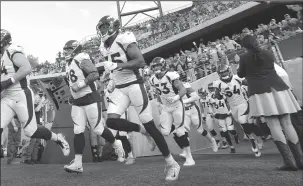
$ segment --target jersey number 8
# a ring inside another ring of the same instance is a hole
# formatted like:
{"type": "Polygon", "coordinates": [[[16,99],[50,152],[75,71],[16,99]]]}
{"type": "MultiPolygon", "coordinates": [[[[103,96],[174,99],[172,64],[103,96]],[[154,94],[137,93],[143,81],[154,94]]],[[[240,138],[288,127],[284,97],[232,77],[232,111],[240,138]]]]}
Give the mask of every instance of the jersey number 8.
{"type": "Polygon", "coordinates": [[[78,79],[78,78],[75,74],[75,72],[72,68],[70,71],[66,73],[66,74],[68,81],[72,81],[70,82],[75,83],[78,79]]]}

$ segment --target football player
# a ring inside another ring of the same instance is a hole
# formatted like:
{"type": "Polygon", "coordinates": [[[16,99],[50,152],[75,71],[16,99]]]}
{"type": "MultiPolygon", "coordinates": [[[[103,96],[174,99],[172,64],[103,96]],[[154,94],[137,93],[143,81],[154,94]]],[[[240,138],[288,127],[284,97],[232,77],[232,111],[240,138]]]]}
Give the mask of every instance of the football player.
{"type": "Polygon", "coordinates": [[[85,145],[85,140],[84,133],[87,122],[92,131],[101,136],[107,141],[112,144],[118,157],[124,157],[124,150],[121,141],[116,139],[108,128],[104,128],[102,118],[101,98],[94,83],[99,78],[99,74],[90,57],[87,53],[82,52],[82,46],[77,40],[70,40],[64,45],[63,52],[66,62],[66,74],[72,98],[70,102],[72,106],[71,115],[74,125],[74,141],[75,159],[68,165],[64,166],[65,171],[70,172],[83,173],[82,156],[85,145]]]}
{"type": "Polygon", "coordinates": [[[183,149],[184,149],[186,161],[183,165],[186,166],[192,166],[196,164],[192,157],[189,143],[188,134],[184,126],[184,120],[185,116],[183,102],[182,104],[181,98],[186,94],[186,90],[182,83],[179,79],[179,74],[173,70],[172,72],[167,70],[167,66],[164,59],[160,57],[155,57],[150,65],[152,70],[154,71],[154,75],[151,76],[150,81],[152,86],[156,87],[158,93],[163,106],[160,112],[160,125],[161,131],[164,136],[167,136],[172,133],[174,134],[174,138],[178,145],[183,149]]]}
{"type": "Polygon", "coordinates": [[[240,123],[245,133],[250,140],[252,145],[252,150],[255,154],[256,157],[260,157],[261,155],[260,149],[257,146],[253,134],[257,135],[257,139],[260,143],[262,141],[261,136],[261,131],[257,126],[253,124],[253,121],[248,118],[248,103],[243,94],[243,90],[241,87],[242,83],[242,79],[232,73],[230,66],[224,64],[220,64],[218,68],[218,74],[220,79],[214,82],[214,87],[216,87],[216,92],[224,95],[227,101],[230,106],[232,115],[237,122],[240,123]]]}
{"type": "Polygon", "coordinates": [[[25,135],[31,138],[35,138],[55,141],[59,145],[63,152],[64,156],[68,156],[70,152],[69,145],[64,136],[60,133],[56,134],[44,127],[37,127],[37,123],[34,108],[34,95],[29,85],[30,85],[28,75],[32,72],[32,68],[28,60],[25,55],[21,46],[12,43],[12,38],[10,32],[4,29],[1,29],[1,137],[4,128],[8,125],[15,116],[15,114],[18,118],[24,131],[25,135]]]}
{"type": "Polygon", "coordinates": [[[218,135],[217,137],[217,133],[214,128],[215,124],[217,124],[218,121],[214,118],[214,110],[213,106],[210,101],[213,97],[214,99],[214,89],[213,84],[212,82],[208,84],[208,88],[209,94],[204,89],[202,92],[201,99],[199,100],[203,112],[202,114],[202,118],[211,134],[216,140],[217,143],[219,147],[223,149],[228,148],[228,145],[224,136],[219,137],[218,135]],[[222,144],[220,146],[220,139],[222,140],[222,144]]]}
{"type": "Polygon", "coordinates": [[[107,110],[108,116],[106,123],[108,127],[116,130],[129,132],[134,131],[150,135],[155,142],[165,158],[168,167],[166,177],[167,182],[177,180],[179,174],[180,168],[179,164],[174,159],[169,150],[164,137],[153,122],[151,105],[149,103],[148,96],[145,89],[143,80],[139,73],[139,69],[145,67],[145,61],[141,52],[137,44],[136,38],[132,32],[120,32],[120,21],[109,16],[104,16],[99,21],[96,27],[97,33],[101,36],[102,42],[104,42],[101,52],[106,61],[102,62],[105,72],[111,71],[113,81],[115,84],[115,88],[112,94],[112,98],[107,110]],[[119,117],[126,111],[131,103],[137,111],[140,121],[144,127],[119,117]]]}
{"type": "MultiPolygon", "coordinates": [[[[185,128],[189,133],[190,129],[190,125],[193,124],[195,127],[198,133],[205,137],[209,142],[214,152],[218,152],[218,146],[216,140],[212,137],[208,131],[203,128],[202,123],[202,119],[200,109],[196,103],[195,102],[199,100],[199,96],[195,90],[191,87],[190,83],[186,82],[183,82],[183,84],[186,89],[186,93],[182,98],[183,103],[185,108],[185,113],[184,124],[185,128]]],[[[174,138],[177,143],[182,150],[184,151],[180,154],[180,156],[185,158],[185,149],[181,148],[183,147],[179,144],[177,140],[179,138],[174,138]]]]}
{"type": "Polygon", "coordinates": [[[214,112],[214,118],[216,118],[218,122],[220,132],[221,136],[225,137],[226,140],[231,149],[230,153],[234,153],[236,152],[228,132],[229,132],[234,136],[236,143],[239,143],[239,138],[236,131],[234,129],[234,125],[233,125],[230,111],[226,103],[227,103],[226,98],[221,94],[217,92],[215,93],[215,97],[210,99],[211,104],[213,104],[214,112]]]}

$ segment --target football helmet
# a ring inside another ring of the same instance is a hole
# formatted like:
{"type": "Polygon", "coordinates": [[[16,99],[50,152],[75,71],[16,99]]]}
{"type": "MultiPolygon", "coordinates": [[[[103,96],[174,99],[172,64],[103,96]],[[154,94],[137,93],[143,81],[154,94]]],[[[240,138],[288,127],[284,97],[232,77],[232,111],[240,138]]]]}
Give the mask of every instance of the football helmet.
{"type": "Polygon", "coordinates": [[[1,54],[3,54],[6,46],[10,44],[11,44],[12,40],[10,32],[4,29],[1,29],[1,54]]]}
{"type": "Polygon", "coordinates": [[[63,56],[64,56],[66,61],[68,62],[72,61],[72,60],[77,54],[81,53],[82,49],[82,46],[78,41],[74,40],[70,40],[64,45],[63,50],[63,56]]]}
{"type": "Polygon", "coordinates": [[[222,80],[224,82],[230,82],[233,76],[233,74],[230,66],[225,64],[220,64],[218,68],[217,72],[220,78],[220,80],[222,80]]]}
{"type": "Polygon", "coordinates": [[[200,95],[203,99],[207,99],[206,98],[208,94],[207,91],[203,88],[199,89],[198,91],[199,97],[200,95]]]}
{"type": "Polygon", "coordinates": [[[211,94],[212,93],[215,91],[215,87],[213,86],[213,82],[212,82],[208,84],[208,90],[211,94]]]}
{"type": "Polygon", "coordinates": [[[120,21],[108,15],[106,16],[104,16],[101,18],[96,26],[96,29],[98,36],[99,34],[103,42],[105,42],[112,36],[120,30],[120,21]]]}
{"type": "Polygon", "coordinates": [[[156,75],[166,71],[166,63],[164,58],[160,57],[155,57],[152,61],[150,65],[151,69],[156,75]]]}

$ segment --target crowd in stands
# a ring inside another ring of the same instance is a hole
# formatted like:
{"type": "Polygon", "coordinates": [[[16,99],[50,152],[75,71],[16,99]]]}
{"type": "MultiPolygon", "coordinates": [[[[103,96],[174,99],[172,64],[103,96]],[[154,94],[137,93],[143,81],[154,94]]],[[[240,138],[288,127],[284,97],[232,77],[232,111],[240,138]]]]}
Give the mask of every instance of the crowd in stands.
{"type": "MultiPolygon", "coordinates": [[[[193,81],[203,77],[214,72],[218,64],[223,61],[229,63],[233,63],[235,59],[243,52],[241,45],[241,38],[246,34],[251,34],[257,37],[261,45],[268,47],[272,42],[281,40],[294,35],[302,31],[302,18],[299,12],[297,18],[292,18],[286,13],[283,20],[277,22],[274,18],[268,23],[261,23],[253,30],[244,27],[241,33],[236,33],[231,36],[225,36],[213,42],[209,41],[206,43],[201,39],[198,44],[194,42],[192,48],[175,54],[166,59],[167,64],[169,69],[179,71],[182,80],[193,81]]],[[[221,14],[239,6],[247,2],[235,1],[225,1],[221,2],[217,1],[206,2],[194,1],[192,6],[163,16],[140,24],[136,26],[128,28],[127,29],[137,34],[139,47],[142,49],[151,46],[172,36],[195,26],[205,21],[213,18],[221,14]],[[143,37],[144,33],[148,34],[143,37]]],[[[100,38],[96,36],[83,38],[84,50],[91,55],[92,59],[96,62],[100,62],[103,60],[99,50],[100,38]]],[[[66,64],[63,60],[54,64],[46,63],[39,66],[36,70],[34,75],[61,72],[66,64]]],[[[148,67],[144,71],[149,73],[148,67]]]]}

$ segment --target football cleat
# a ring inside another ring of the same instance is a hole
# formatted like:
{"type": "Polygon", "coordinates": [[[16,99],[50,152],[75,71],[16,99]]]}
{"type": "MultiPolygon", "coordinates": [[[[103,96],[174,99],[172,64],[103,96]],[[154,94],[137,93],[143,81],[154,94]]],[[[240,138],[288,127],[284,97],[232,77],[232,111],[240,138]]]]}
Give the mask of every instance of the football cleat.
{"type": "Polygon", "coordinates": [[[131,157],[128,157],[126,160],[125,164],[128,165],[134,164],[135,162],[135,158],[131,157]]]}
{"type": "Polygon", "coordinates": [[[80,173],[83,173],[83,168],[82,163],[77,163],[73,160],[72,160],[69,165],[65,165],[64,168],[65,171],[69,173],[78,173],[76,174],[80,173]]]}
{"type": "Polygon", "coordinates": [[[118,161],[120,162],[124,162],[125,158],[125,154],[121,140],[116,140],[116,141],[113,145],[114,150],[115,148],[115,152],[118,157],[118,161]]]}
{"type": "Polygon", "coordinates": [[[222,141],[222,145],[221,148],[224,149],[228,148],[228,145],[226,141],[222,141]]]}
{"type": "Polygon", "coordinates": [[[217,152],[219,147],[218,146],[216,141],[213,137],[211,141],[213,142],[211,142],[211,146],[214,152],[217,152]]]}
{"type": "Polygon", "coordinates": [[[230,151],[231,154],[237,153],[236,152],[235,148],[231,148],[230,151]]]}
{"type": "Polygon", "coordinates": [[[168,181],[173,181],[177,180],[179,175],[180,169],[180,167],[178,163],[176,162],[174,162],[174,164],[172,166],[166,165],[164,172],[166,173],[166,177],[165,180],[168,181]]]}
{"type": "Polygon", "coordinates": [[[70,149],[69,144],[66,140],[64,135],[60,133],[58,133],[57,136],[57,140],[56,142],[60,147],[64,155],[65,156],[69,156],[70,152],[70,149]]]}
{"type": "Polygon", "coordinates": [[[189,159],[188,157],[183,165],[184,166],[194,166],[195,164],[195,162],[193,158],[191,156],[189,159]]]}

